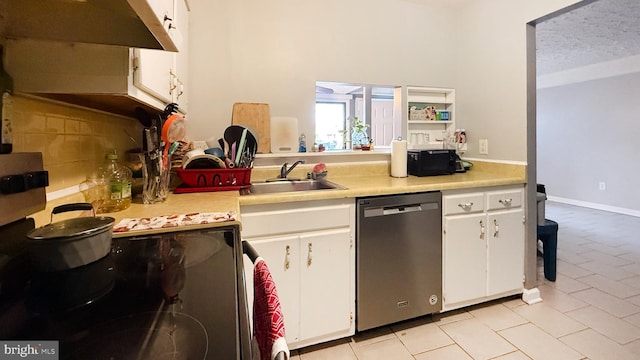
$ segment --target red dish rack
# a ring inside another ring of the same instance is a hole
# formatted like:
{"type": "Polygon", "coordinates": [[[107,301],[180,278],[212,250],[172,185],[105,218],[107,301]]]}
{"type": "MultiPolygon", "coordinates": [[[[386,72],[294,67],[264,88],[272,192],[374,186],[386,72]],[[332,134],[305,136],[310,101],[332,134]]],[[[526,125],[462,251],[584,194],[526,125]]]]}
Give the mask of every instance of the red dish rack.
{"type": "Polygon", "coordinates": [[[214,169],[185,169],[179,168],[175,170],[184,183],[174,190],[174,193],[187,193],[202,192],[221,191],[238,190],[250,187],[251,172],[252,168],[236,168],[214,169]]]}

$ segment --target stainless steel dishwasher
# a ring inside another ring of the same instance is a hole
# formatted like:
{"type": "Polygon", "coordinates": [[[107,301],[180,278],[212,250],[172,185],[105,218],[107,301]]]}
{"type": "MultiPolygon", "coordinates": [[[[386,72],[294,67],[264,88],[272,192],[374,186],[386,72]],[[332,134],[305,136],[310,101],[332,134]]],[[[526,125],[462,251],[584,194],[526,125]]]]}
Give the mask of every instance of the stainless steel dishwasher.
{"type": "Polygon", "coordinates": [[[383,196],[357,199],[357,245],[356,249],[357,263],[357,330],[361,331],[396,322],[438,312],[442,309],[442,244],[441,236],[442,222],[442,197],[440,192],[423,193],[383,196]]]}

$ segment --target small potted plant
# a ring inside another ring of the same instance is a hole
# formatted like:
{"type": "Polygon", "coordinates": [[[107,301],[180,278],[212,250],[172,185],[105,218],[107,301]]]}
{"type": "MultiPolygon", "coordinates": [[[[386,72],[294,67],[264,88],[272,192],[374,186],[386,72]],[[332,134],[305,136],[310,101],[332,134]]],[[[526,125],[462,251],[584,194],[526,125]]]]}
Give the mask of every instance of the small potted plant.
{"type": "Polygon", "coordinates": [[[370,144],[369,138],[367,132],[369,125],[366,124],[357,117],[351,117],[351,131],[353,148],[356,149],[368,148],[370,144]]]}

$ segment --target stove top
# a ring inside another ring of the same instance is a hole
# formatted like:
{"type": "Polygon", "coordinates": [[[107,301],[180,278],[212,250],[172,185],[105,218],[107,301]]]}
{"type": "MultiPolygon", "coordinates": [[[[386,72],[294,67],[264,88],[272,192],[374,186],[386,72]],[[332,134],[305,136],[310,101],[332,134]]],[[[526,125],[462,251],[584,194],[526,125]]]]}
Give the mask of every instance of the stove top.
{"type": "Polygon", "coordinates": [[[54,340],[59,342],[60,359],[239,359],[246,353],[248,325],[241,272],[242,254],[236,227],[191,230],[155,235],[113,239],[111,252],[104,258],[79,268],[53,272],[39,272],[34,270],[19,234],[28,228],[33,228],[33,222],[26,219],[15,224],[11,241],[4,241],[8,225],[0,228],[0,283],[0,340],[54,340]]]}

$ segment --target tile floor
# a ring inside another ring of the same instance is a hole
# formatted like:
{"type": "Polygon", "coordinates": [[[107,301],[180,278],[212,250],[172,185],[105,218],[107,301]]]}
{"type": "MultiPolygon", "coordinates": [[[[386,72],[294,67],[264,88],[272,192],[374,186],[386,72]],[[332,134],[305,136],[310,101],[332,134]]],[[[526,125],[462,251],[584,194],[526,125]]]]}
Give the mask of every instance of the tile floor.
{"type": "Polygon", "coordinates": [[[510,359],[640,359],[640,235],[640,218],[546,201],[546,217],[559,222],[557,274],[557,282],[544,280],[542,259],[538,256],[538,286],[544,302],[528,305],[518,297],[512,297],[447,313],[429,316],[357,334],[354,337],[292,351],[292,360],[367,360],[382,359],[401,360],[510,359]]]}

